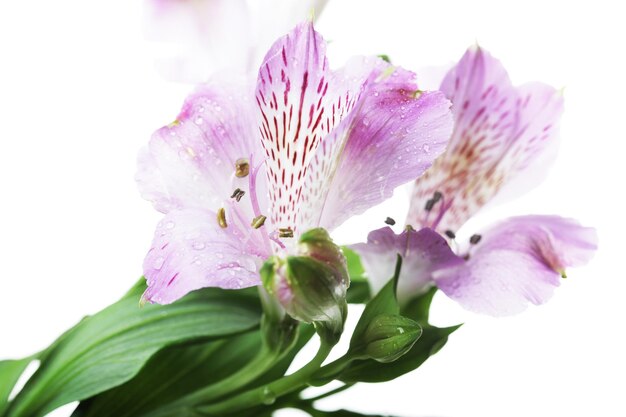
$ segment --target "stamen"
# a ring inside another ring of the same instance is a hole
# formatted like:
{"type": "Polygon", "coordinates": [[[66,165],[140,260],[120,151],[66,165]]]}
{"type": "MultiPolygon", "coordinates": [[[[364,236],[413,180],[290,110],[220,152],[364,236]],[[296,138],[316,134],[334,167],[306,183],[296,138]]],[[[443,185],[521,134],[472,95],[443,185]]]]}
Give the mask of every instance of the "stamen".
{"type": "Polygon", "coordinates": [[[408,231],[415,231],[415,230],[412,225],[408,224],[405,226],[405,230],[408,231]]]}
{"type": "Polygon", "coordinates": [[[217,220],[220,227],[225,228],[228,226],[226,220],[225,209],[222,207],[218,209],[217,214],[217,220]]]}
{"type": "Polygon", "coordinates": [[[454,232],[450,230],[447,230],[444,232],[447,237],[451,239],[455,239],[456,237],[456,236],[454,232]]]}
{"type": "Polygon", "coordinates": [[[392,225],[392,226],[396,224],[396,222],[393,218],[389,217],[387,217],[385,221],[386,224],[391,225],[392,225]]]}
{"type": "Polygon", "coordinates": [[[258,229],[264,225],[266,218],[267,217],[263,215],[259,215],[252,220],[251,226],[256,229],[258,229]]]}
{"type": "Polygon", "coordinates": [[[435,203],[439,202],[443,196],[443,194],[441,192],[437,191],[433,193],[432,201],[433,199],[435,203]]]}
{"type": "Polygon", "coordinates": [[[470,238],[469,240],[471,244],[475,245],[479,243],[482,237],[480,234],[473,234],[470,238]]]}
{"type": "Polygon", "coordinates": [[[434,199],[428,199],[425,206],[425,210],[429,212],[432,210],[435,204],[436,203],[434,199]]]}
{"type": "Polygon", "coordinates": [[[293,230],[289,227],[287,228],[280,228],[278,229],[280,238],[292,238],[294,235],[293,230]]]}
{"type": "Polygon", "coordinates": [[[245,191],[244,191],[239,188],[236,188],[231,196],[231,198],[235,198],[238,203],[245,194],[245,191]]]}
{"type": "Polygon", "coordinates": [[[240,178],[242,178],[248,176],[250,168],[249,162],[247,158],[241,158],[236,160],[235,165],[235,175],[240,178]]]}

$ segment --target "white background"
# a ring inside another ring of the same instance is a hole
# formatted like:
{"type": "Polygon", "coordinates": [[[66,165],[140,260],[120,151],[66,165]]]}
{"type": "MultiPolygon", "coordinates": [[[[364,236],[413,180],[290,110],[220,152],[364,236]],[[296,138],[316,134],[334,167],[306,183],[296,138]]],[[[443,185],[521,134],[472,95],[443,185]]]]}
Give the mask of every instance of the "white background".
{"type": "MultiPolygon", "coordinates": [[[[382,385],[360,385],[323,405],[408,416],[490,417],[625,416],[626,363],[623,320],[626,289],[624,266],[624,167],[626,106],[623,101],[626,69],[624,12],[613,2],[393,1],[331,0],[317,27],[330,41],[331,66],[339,66],[350,54],[388,54],[396,64],[415,70],[426,66],[451,64],[476,40],[504,63],[516,83],[537,80],[565,87],[566,111],[562,122],[562,151],[547,180],[534,191],[475,220],[474,226],[517,213],[562,214],[598,228],[601,248],[590,266],[571,271],[551,302],[510,319],[492,319],[467,313],[442,296],[437,298],[433,313],[436,324],[466,323],[439,354],[414,373],[382,385]]],[[[133,180],[137,150],[146,143],[152,131],[174,119],[190,86],[166,82],[153,68],[154,46],[143,40],[141,3],[127,1],[2,1],[0,10],[0,358],[22,357],[41,349],[85,314],[93,313],[115,300],[141,275],[141,264],[159,215],[137,194],[133,180]]],[[[349,223],[336,235],[345,241],[365,238],[365,231],[380,226],[380,219],[389,214],[402,218],[408,206],[402,190],[397,201],[349,223]]]]}

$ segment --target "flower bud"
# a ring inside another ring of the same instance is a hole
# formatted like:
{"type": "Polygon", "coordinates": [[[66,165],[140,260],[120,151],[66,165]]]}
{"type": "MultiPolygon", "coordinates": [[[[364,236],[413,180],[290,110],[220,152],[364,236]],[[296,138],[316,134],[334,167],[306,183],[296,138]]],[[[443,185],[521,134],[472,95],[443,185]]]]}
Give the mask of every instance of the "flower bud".
{"type": "Polygon", "coordinates": [[[392,362],[399,358],[409,351],[421,335],[422,330],[418,323],[408,318],[399,315],[385,314],[381,314],[374,318],[365,331],[361,345],[363,347],[361,353],[364,356],[375,360],[384,363],[392,362]]]}
{"type": "Polygon", "coordinates": [[[288,256],[284,259],[274,256],[265,263],[260,272],[263,284],[269,293],[276,297],[288,314],[301,321],[315,324],[320,336],[330,343],[336,343],[343,330],[343,326],[347,312],[346,295],[349,279],[345,258],[340,248],[334,244],[325,230],[320,228],[311,230],[301,235],[297,248],[297,256],[288,256]]]}

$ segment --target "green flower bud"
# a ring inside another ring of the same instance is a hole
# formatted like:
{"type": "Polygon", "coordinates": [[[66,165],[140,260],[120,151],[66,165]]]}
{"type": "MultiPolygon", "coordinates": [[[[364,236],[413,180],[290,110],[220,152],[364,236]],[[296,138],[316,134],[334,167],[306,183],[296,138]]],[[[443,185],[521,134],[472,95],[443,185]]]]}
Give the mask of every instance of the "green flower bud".
{"type": "Polygon", "coordinates": [[[321,337],[329,343],[336,343],[342,332],[347,312],[346,295],[349,279],[345,258],[340,248],[334,244],[325,229],[318,228],[309,231],[301,235],[296,251],[297,256],[288,256],[284,259],[274,256],[265,263],[260,272],[263,284],[267,291],[276,298],[289,315],[303,322],[314,323],[321,337]]]}
{"type": "Polygon", "coordinates": [[[386,363],[395,361],[409,351],[422,334],[422,329],[417,322],[405,317],[399,315],[385,314],[381,314],[373,319],[365,331],[362,343],[358,353],[365,357],[373,359],[379,362],[386,363]]]}

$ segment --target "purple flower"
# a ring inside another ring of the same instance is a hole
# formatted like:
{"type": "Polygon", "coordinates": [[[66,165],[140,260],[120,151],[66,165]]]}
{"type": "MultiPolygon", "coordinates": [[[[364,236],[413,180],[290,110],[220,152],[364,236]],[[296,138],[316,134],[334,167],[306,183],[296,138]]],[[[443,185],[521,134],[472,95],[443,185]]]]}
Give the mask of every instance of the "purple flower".
{"type": "Polygon", "coordinates": [[[480,47],[469,48],[458,64],[448,72],[440,88],[452,102],[455,121],[455,128],[447,150],[415,184],[407,224],[423,229],[417,232],[410,229],[397,236],[389,227],[369,233],[367,243],[353,246],[361,256],[375,288],[389,279],[397,252],[406,257],[399,285],[399,296],[406,299],[423,291],[436,284],[443,292],[470,310],[495,315],[513,314],[522,311],[528,303],[541,304],[548,300],[568,267],[579,266],[590,260],[597,247],[597,236],[593,229],[580,226],[576,221],[555,216],[527,216],[511,218],[475,235],[465,244],[456,241],[455,232],[487,203],[503,196],[513,186],[529,186],[523,182],[529,175],[544,168],[546,160],[552,155],[557,141],[557,127],[563,106],[562,95],[551,87],[537,83],[513,87],[503,66],[480,47]],[[442,235],[455,242],[456,255],[452,250],[442,235]]]}
{"type": "Polygon", "coordinates": [[[340,70],[330,71],[325,55],[325,42],[307,21],[273,44],[260,67],[256,87],[231,76],[228,80],[216,79],[200,87],[187,99],[177,120],[155,132],[147,148],[140,154],[138,178],[141,194],[166,216],[158,225],[152,246],[144,262],[144,271],[148,284],[145,299],[159,303],[170,303],[192,290],[204,287],[241,288],[260,284],[259,270],[263,262],[273,254],[283,255],[291,251],[300,234],[315,227],[333,229],[351,216],[359,213],[391,196],[394,188],[421,175],[443,151],[452,130],[452,118],[449,101],[439,92],[420,92],[413,73],[391,66],[379,58],[356,57],[340,70]]]}

